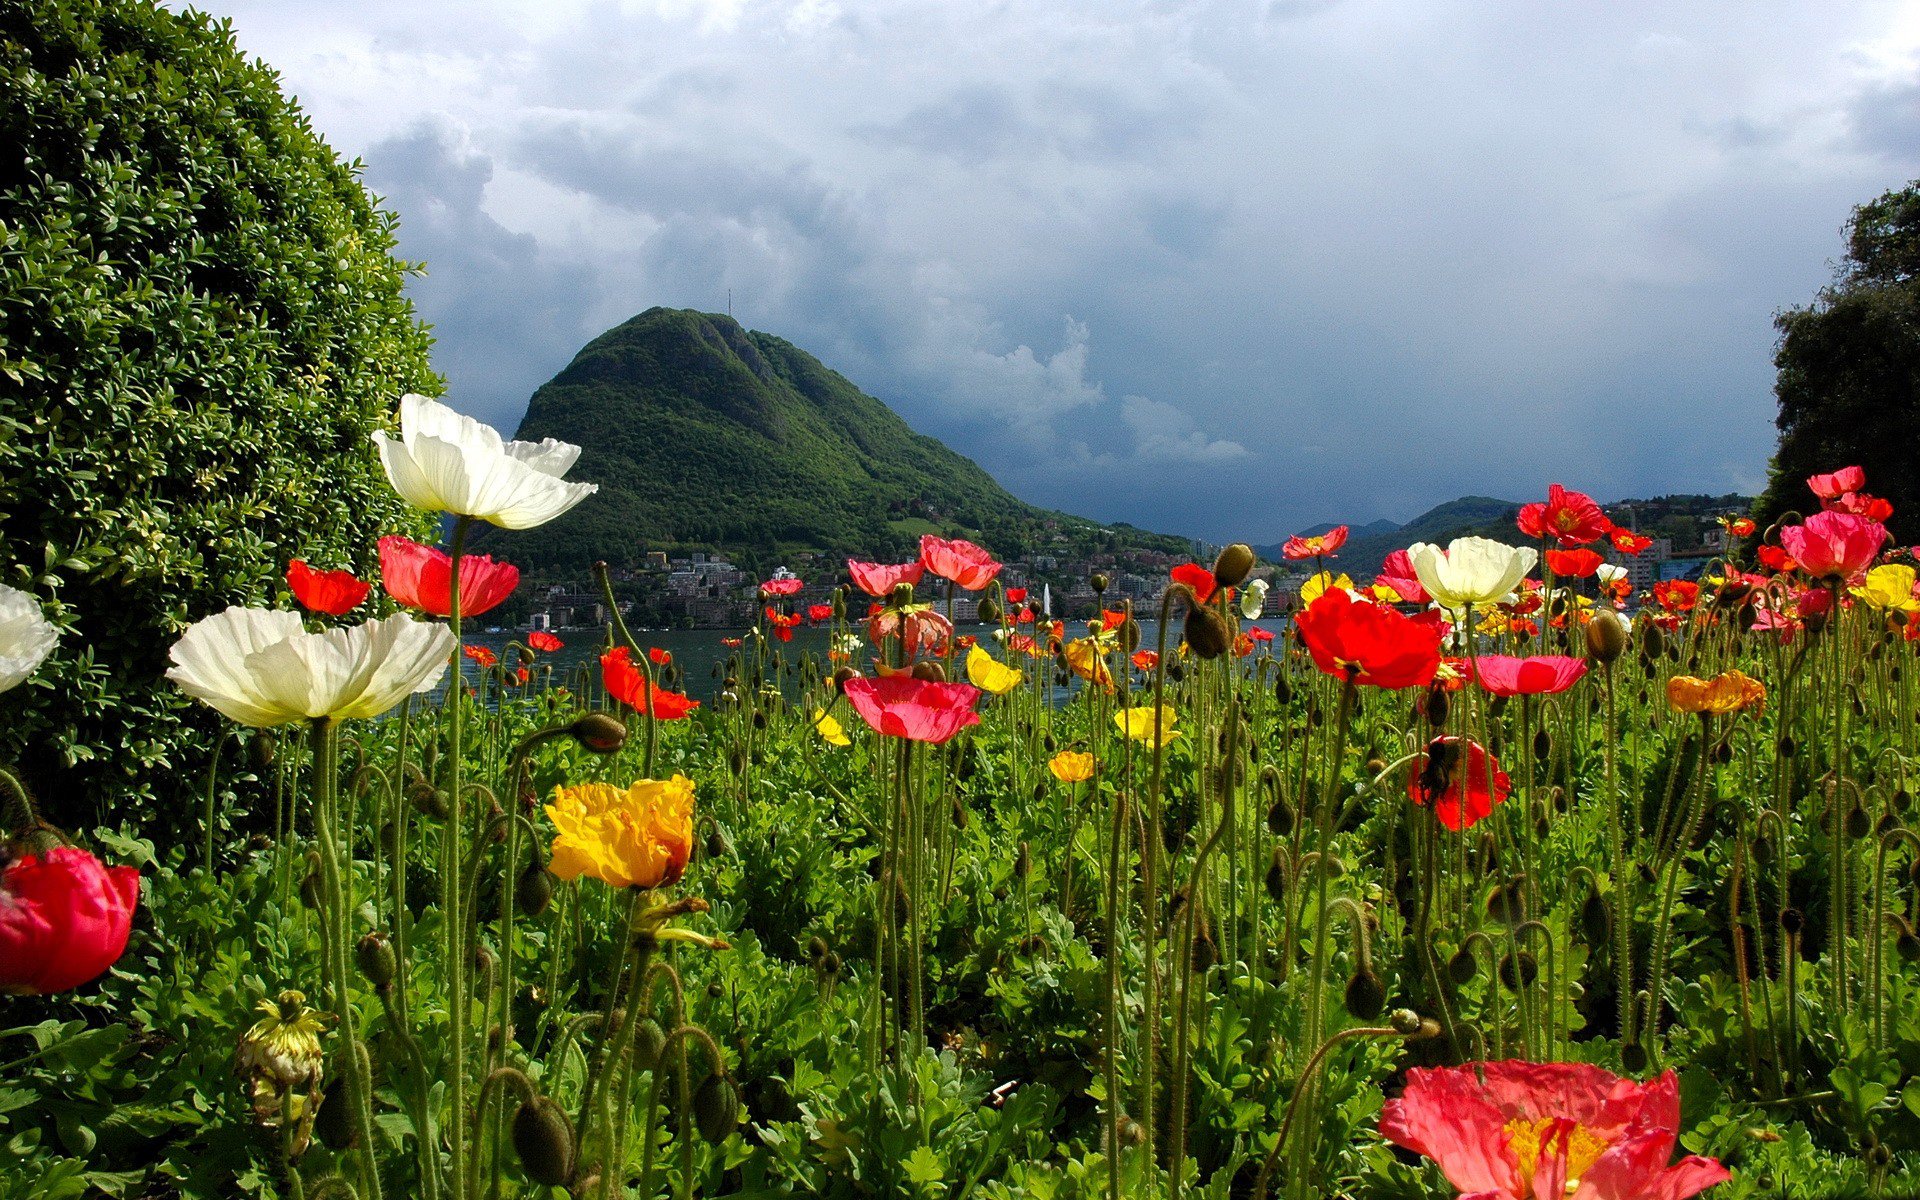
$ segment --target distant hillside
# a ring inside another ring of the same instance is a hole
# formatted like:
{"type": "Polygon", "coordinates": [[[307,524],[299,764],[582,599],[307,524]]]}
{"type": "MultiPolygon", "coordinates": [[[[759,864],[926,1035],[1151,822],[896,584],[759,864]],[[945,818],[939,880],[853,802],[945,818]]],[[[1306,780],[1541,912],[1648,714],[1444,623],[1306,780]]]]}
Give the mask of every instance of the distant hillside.
{"type": "Polygon", "coordinates": [[[483,540],[535,574],[579,573],[597,559],[633,566],[650,550],[715,549],[753,560],[803,553],[888,558],[910,555],[924,532],[966,536],[1009,558],[1034,550],[1061,556],[1135,549],[1181,554],[1187,541],[1035,508],[1013,497],[977,464],[914,430],[886,406],[787,341],[743,328],[728,316],[654,307],[596,338],[534,395],[516,436],[530,441],[550,436],[582,445],[584,453],[569,477],[600,483],[601,492],[562,518],[529,534],[490,531],[483,540]]]}
{"type": "MultiPolygon", "coordinates": [[[[1374,573],[1387,554],[1416,542],[1444,543],[1460,536],[1483,536],[1517,545],[1522,541],[1515,522],[1520,503],[1472,495],[1444,503],[1399,526],[1384,520],[1353,528],[1337,560],[1340,569],[1354,575],[1374,573]]],[[[1612,519],[1650,537],[1670,539],[1673,551],[1683,553],[1700,548],[1708,531],[1717,528],[1717,518],[1723,514],[1748,512],[1753,498],[1737,495],[1676,494],[1645,499],[1631,499],[1601,504],[1612,519]]],[[[1256,548],[1263,560],[1280,562],[1280,544],[1256,548]]],[[[1324,532],[1328,525],[1308,532],[1324,532]]]]}

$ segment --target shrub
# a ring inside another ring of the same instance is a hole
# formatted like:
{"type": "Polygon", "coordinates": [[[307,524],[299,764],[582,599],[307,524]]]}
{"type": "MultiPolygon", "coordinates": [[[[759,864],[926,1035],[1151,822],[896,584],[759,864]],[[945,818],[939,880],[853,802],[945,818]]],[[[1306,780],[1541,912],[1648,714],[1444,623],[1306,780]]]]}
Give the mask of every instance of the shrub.
{"type": "Polygon", "coordinates": [[[409,265],[392,257],[394,224],[280,90],[276,74],[238,51],[229,24],[139,0],[0,0],[0,579],[38,595],[63,633],[58,651],[33,679],[0,701],[0,763],[18,763],[56,823],[135,819],[180,825],[221,724],[204,707],[187,705],[163,679],[168,645],[191,619],[272,594],[287,558],[303,556],[330,567],[370,567],[377,532],[430,529],[385,486],[367,438],[404,390],[438,391],[428,360],[429,336],[401,291],[409,265]]]}

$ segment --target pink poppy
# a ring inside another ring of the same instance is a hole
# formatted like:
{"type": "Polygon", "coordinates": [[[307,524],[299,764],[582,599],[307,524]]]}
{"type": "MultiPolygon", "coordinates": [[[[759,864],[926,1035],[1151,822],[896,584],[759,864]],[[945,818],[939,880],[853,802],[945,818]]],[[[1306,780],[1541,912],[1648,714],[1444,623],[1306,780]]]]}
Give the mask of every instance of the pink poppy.
{"type": "Polygon", "coordinates": [[[1849,466],[1832,473],[1816,474],[1808,478],[1807,485],[1814,494],[1823,500],[1835,499],[1847,493],[1860,491],[1864,486],[1865,477],[1863,467],[1849,466]]]}
{"type": "Polygon", "coordinates": [[[901,583],[917,585],[923,577],[926,569],[925,565],[919,561],[894,565],[886,565],[849,559],[847,564],[850,576],[855,585],[871,596],[882,597],[889,595],[895,586],[901,583]]]}
{"type": "Polygon", "coordinates": [[[1781,546],[1810,575],[1818,579],[1834,577],[1850,579],[1864,572],[1878,553],[1888,536],[1884,525],[1870,518],[1834,511],[1824,511],[1810,516],[1800,525],[1783,527],[1780,531],[1781,546]]]}
{"type": "Polygon", "coordinates": [[[969,591],[980,591],[998,574],[1002,566],[982,547],[961,539],[943,539],[928,533],[921,538],[921,561],[925,568],[969,591]]]}
{"type": "Polygon", "coordinates": [[[805,587],[803,581],[797,578],[780,578],[762,582],[759,589],[763,597],[781,597],[795,595],[805,587]]]}
{"type": "Polygon", "coordinates": [[[936,656],[942,654],[953,629],[945,617],[924,606],[905,609],[884,608],[868,620],[868,639],[876,646],[883,645],[889,637],[899,637],[906,657],[910,659],[924,653],[936,656]]]}
{"type": "MultiPolygon", "coordinates": [[[[378,540],[383,586],[398,603],[441,617],[450,617],[452,568],[449,553],[393,534],[378,540]]],[[[460,604],[463,617],[474,617],[493,609],[509,597],[519,582],[519,568],[486,556],[462,555],[460,571],[460,604]]]]}
{"type": "Polygon", "coordinates": [[[1557,655],[1523,657],[1496,655],[1481,655],[1473,660],[1474,679],[1490,694],[1497,696],[1556,694],[1566,691],[1586,673],[1588,666],[1586,659],[1557,655]]]}
{"type": "Polygon", "coordinates": [[[936,744],[946,743],[962,729],[979,723],[980,717],[973,707],[981,692],[970,684],[923,681],[905,673],[881,678],[857,677],[846,680],[843,691],[853,708],[871,728],[883,735],[936,744]]]}
{"type": "Polygon", "coordinates": [[[1405,604],[1425,604],[1431,599],[1418,579],[1406,549],[1399,549],[1387,554],[1373,586],[1390,588],[1405,604]]]}
{"type": "Polygon", "coordinates": [[[79,848],[53,847],[40,856],[27,855],[0,866],[0,993],[44,995],[72,990],[100,976],[122,956],[126,946],[139,893],[138,870],[130,866],[105,867],[93,854],[79,848]]]}

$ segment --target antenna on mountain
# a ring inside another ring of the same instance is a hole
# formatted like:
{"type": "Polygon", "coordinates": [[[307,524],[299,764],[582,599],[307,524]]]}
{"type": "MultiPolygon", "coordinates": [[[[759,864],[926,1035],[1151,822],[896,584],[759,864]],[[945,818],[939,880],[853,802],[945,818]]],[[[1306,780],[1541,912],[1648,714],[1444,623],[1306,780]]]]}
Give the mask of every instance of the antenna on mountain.
{"type": "Polygon", "coordinates": [[[727,314],[731,320],[733,315],[732,310],[732,293],[730,287],[727,292],[727,314]]]}

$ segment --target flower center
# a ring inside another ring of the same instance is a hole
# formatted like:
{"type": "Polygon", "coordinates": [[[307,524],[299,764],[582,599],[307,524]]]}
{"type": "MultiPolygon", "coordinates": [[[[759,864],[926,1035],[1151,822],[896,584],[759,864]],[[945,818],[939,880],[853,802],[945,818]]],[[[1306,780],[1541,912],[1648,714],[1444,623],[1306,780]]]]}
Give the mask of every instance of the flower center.
{"type": "Polygon", "coordinates": [[[1585,1126],[1559,1118],[1547,1117],[1533,1120],[1515,1118],[1507,1123],[1508,1146],[1514,1155],[1525,1192],[1532,1193],[1534,1177],[1542,1159],[1561,1158],[1565,1164],[1565,1194],[1571,1196],[1577,1191],[1581,1178],[1608,1148],[1608,1141],[1585,1126]]]}

